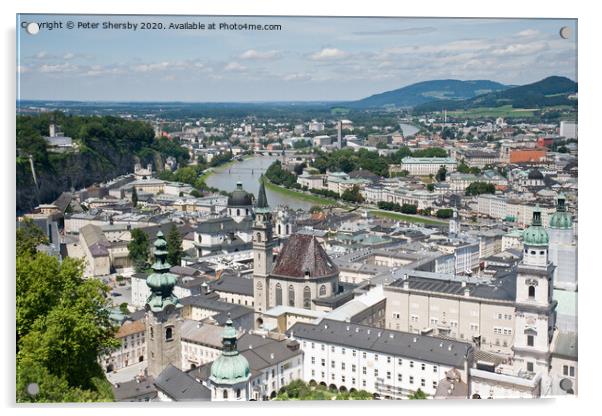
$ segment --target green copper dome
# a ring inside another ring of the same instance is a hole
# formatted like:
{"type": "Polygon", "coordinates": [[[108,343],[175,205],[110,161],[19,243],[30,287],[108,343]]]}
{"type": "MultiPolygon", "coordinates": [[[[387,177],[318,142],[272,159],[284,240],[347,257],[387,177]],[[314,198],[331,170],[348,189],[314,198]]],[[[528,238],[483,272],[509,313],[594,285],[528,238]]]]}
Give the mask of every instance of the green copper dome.
{"type": "Polygon", "coordinates": [[[222,354],[212,363],[210,380],[214,383],[219,384],[234,384],[248,380],[250,376],[250,367],[246,358],[238,353],[236,342],[237,344],[236,331],[231,320],[228,318],[223,334],[222,342],[223,346],[222,354]]]}
{"type": "Polygon", "coordinates": [[[532,225],[525,230],[523,234],[524,245],[543,246],[547,246],[549,242],[549,238],[547,233],[542,225],[541,218],[541,212],[538,206],[536,206],[533,211],[533,216],[532,225]]]}
{"type": "Polygon", "coordinates": [[[551,228],[560,229],[572,229],[572,219],[569,213],[566,212],[565,197],[563,194],[559,194],[557,201],[557,209],[551,218],[549,224],[551,228]]]}
{"type": "Polygon", "coordinates": [[[173,289],[177,282],[177,277],[173,274],[169,273],[171,266],[166,260],[167,254],[167,244],[161,231],[157,232],[157,239],[154,244],[154,251],[155,261],[152,267],[154,273],[147,277],[146,284],[151,289],[151,293],[146,302],[146,309],[155,312],[159,312],[169,305],[179,306],[179,300],[173,293],[173,289]]]}

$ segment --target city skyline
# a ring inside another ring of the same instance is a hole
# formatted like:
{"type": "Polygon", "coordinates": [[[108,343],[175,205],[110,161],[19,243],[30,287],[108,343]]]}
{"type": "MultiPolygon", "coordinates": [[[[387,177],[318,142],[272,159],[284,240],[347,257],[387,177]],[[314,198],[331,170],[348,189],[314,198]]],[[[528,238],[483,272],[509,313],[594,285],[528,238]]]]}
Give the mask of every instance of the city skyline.
{"type": "Polygon", "coordinates": [[[292,101],[341,101],[358,99],[381,92],[432,79],[490,80],[512,85],[531,83],[552,75],[560,75],[576,80],[576,19],[470,19],[384,18],[269,17],[149,16],[47,16],[19,15],[18,20],[39,22],[55,20],[92,21],[172,23],[196,22],[208,24],[214,22],[282,25],[279,31],[223,31],[163,30],[159,31],[91,30],[41,30],[37,36],[28,35],[23,28],[18,33],[19,52],[17,58],[18,100],[120,101],[247,102],[292,101]],[[559,31],[562,26],[570,27],[570,39],[560,38],[559,31]],[[212,43],[200,43],[206,38],[212,43]]]}

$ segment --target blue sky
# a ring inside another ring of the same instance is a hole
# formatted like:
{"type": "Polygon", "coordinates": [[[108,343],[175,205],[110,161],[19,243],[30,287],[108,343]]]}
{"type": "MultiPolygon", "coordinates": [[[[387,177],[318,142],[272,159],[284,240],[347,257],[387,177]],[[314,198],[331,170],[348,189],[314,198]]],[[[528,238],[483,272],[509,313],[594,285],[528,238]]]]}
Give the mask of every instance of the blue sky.
{"type": "Polygon", "coordinates": [[[431,79],[488,79],[509,84],[522,84],[536,81],[550,75],[561,75],[576,80],[577,40],[576,20],[497,19],[347,18],[286,17],[80,16],[44,16],[22,15],[17,18],[17,57],[18,97],[22,99],[62,100],[230,102],[235,101],[322,101],[359,99],[372,94],[431,79]],[[157,30],[43,29],[33,37],[19,27],[24,22],[66,21],[132,23],[152,22],[165,24],[183,22],[273,24],[282,25],[281,31],[157,30]],[[561,39],[559,31],[564,25],[571,29],[570,39],[561,39]]]}

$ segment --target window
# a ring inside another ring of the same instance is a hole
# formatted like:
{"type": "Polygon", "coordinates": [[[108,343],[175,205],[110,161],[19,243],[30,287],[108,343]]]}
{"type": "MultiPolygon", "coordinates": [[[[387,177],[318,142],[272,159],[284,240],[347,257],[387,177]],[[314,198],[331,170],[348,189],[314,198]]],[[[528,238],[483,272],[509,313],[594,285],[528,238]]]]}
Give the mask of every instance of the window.
{"type": "Polygon", "coordinates": [[[413,368],[414,366],[414,362],[412,361],[410,361],[410,368],[413,368]]]}
{"type": "Polygon", "coordinates": [[[424,371],[425,371],[426,367],[426,366],[423,362],[421,365],[421,370],[424,371]]]}
{"type": "Polygon", "coordinates": [[[378,354],[375,354],[374,356],[374,360],[377,361],[378,361],[378,354]]]}
{"type": "Polygon", "coordinates": [[[241,390],[239,389],[237,389],[236,393],[236,397],[239,398],[241,397],[241,390]]]}
{"type": "Polygon", "coordinates": [[[315,344],[313,341],[311,344],[311,348],[314,349],[315,349],[315,344]]]}
{"type": "Polygon", "coordinates": [[[352,354],[354,358],[356,355],[356,350],[352,350],[352,354]]]}
{"type": "Polygon", "coordinates": [[[306,309],[311,309],[311,291],[308,285],[304,288],[303,295],[303,307],[306,309]]]}
{"type": "Polygon", "coordinates": [[[391,357],[388,356],[387,359],[387,363],[391,363],[391,357]]]}
{"type": "Polygon", "coordinates": [[[363,367],[362,370],[363,375],[366,375],[367,374],[367,370],[366,367],[363,367]]]}
{"type": "Polygon", "coordinates": [[[387,373],[387,379],[391,379],[391,373],[389,370],[387,373]]]}
{"type": "Polygon", "coordinates": [[[342,362],[341,365],[341,369],[344,370],[345,370],[345,362],[342,362]]]}
{"type": "Polygon", "coordinates": [[[437,373],[438,368],[435,364],[433,367],[433,372],[436,373],[437,373]]]}
{"type": "Polygon", "coordinates": [[[414,382],[414,377],[412,376],[410,376],[409,379],[410,384],[413,384],[414,382]]]}
{"type": "Polygon", "coordinates": [[[534,337],[532,335],[528,335],[527,338],[527,345],[529,346],[533,346],[534,344],[534,337]]]}
{"type": "Polygon", "coordinates": [[[377,377],[378,377],[378,369],[375,369],[374,372],[374,376],[377,377]]]}
{"type": "Polygon", "coordinates": [[[362,380],[362,386],[365,387],[366,387],[366,380],[362,380]]]}
{"type": "Polygon", "coordinates": [[[425,379],[421,379],[421,387],[425,387],[426,383],[425,379]]]}
{"type": "Polygon", "coordinates": [[[154,331],[152,326],[150,329],[150,337],[152,341],[154,338],[154,331]]]}
{"type": "Polygon", "coordinates": [[[277,283],[275,289],[276,306],[281,306],[282,304],[282,287],[280,283],[277,283]]]}
{"type": "Polygon", "coordinates": [[[346,351],[346,349],[345,348],[341,348],[341,352],[343,356],[344,355],[346,351]]]}
{"type": "Polygon", "coordinates": [[[173,338],[173,328],[171,327],[167,327],[165,333],[165,340],[167,341],[171,341],[173,338]]]}
{"type": "Polygon", "coordinates": [[[326,296],[326,287],[325,285],[321,285],[319,291],[319,296],[321,297],[326,296]]]}
{"type": "Polygon", "coordinates": [[[364,358],[365,359],[367,355],[366,356],[366,352],[363,352],[362,354],[362,358],[364,358]]]}
{"type": "Polygon", "coordinates": [[[402,382],[402,375],[400,372],[397,377],[398,382],[402,382]]]}
{"type": "Polygon", "coordinates": [[[527,371],[532,372],[534,371],[534,364],[531,362],[527,362],[527,371]]]}
{"type": "Polygon", "coordinates": [[[352,372],[356,372],[356,365],[354,364],[352,364],[352,372]]]}
{"type": "Polygon", "coordinates": [[[434,381],[432,383],[432,388],[435,389],[437,388],[437,383],[438,382],[434,381]]]}
{"type": "Polygon", "coordinates": [[[325,351],[325,346],[323,343],[321,346],[321,350],[324,351],[325,351]]]}
{"type": "Polygon", "coordinates": [[[334,370],[335,366],[335,361],[331,361],[331,368],[333,368],[334,370]]]}
{"type": "Polygon", "coordinates": [[[325,359],[321,359],[321,364],[324,368],[325,366],[325,359]]]}
{"type": "Polygon", "coordinates": [[[311,359],[311,364],[315,364],[315,357],[312,356],[311,359]]]}
{"type": "Polygon", "coordinates": [[[289,285],[288,290],[288,302],[289,306],[294,307],[295,305],[295,291],[293,285],[289,285]]]}
{"type": "Polygon", "coordinates": [[[535,287],[531,285],[528,289],[528,295],[529,299],[531,299],[535,298],[535,287]]]}
{"type": "Polygon", "coordinates": [[[398,365],[402,366],[400,365],[402,365],[402,360],[400,357],[398,360],[398,365]]]}
{"type": "Polygon", "coordinates": [[[226,399],[228,398],[228,392],[225,388],[223,391],[223,398],[226,399]]]}
{"type": "Polygon", "coordinates": [[[356,379],[354,378],[352,378],[352,385],[355,385],[356,383],[356,379]]]}
{"type": "Polygon", "coordinates": [[[575,368],[574,366],[570,366],[570,377],[574,377],[575,375],[575,368]]]}
{"type": "Polygon", "coordinates": [[[333,352],[335,352],[335,347],[333,346],[331,346],[331,352],[335,353],[333,352]]]}

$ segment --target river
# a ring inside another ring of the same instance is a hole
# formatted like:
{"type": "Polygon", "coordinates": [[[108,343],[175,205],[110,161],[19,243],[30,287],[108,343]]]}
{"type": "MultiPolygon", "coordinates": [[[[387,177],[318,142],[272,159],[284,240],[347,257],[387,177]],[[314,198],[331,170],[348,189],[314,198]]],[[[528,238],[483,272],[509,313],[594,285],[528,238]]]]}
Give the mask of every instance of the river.
{"type": "MultiPolygon", "coordinates": [[[[251,192],[257,197],[259,186],[259,178],[277,158],[272,156],[256,156],[241,162],[237,162],[225,168],[217,168],[216,172],[207,178],[206,183],[210,186],[229,192],[233,191],[236,187],[237,182],[241,182],[244,188],[247,192],[251,192]]],[[[313,204],[309,202],[291,198],[266,188],[266,195],[270,206],[275,207],[279,205],[286,205],[291,208],[309,210],[313,204]]]]}
{"type": "Polygon", "coordinates": [[[419,130],[420,129],[412,125],[401,123],[399,125],[404,137],[412,136],[418,132],[419,130]]]}

